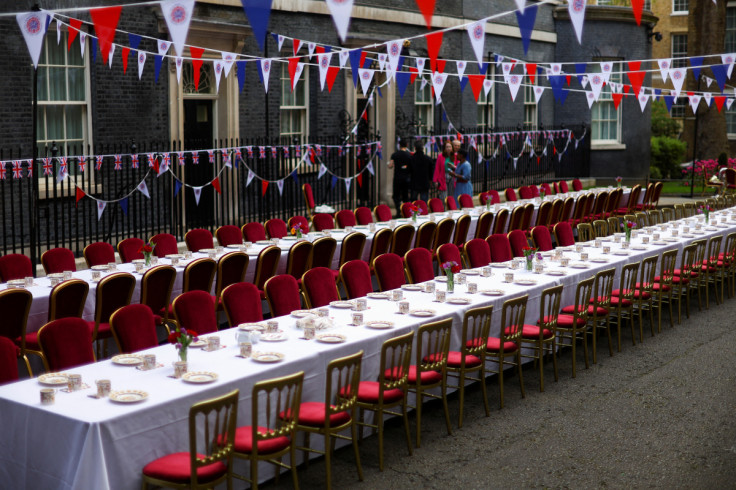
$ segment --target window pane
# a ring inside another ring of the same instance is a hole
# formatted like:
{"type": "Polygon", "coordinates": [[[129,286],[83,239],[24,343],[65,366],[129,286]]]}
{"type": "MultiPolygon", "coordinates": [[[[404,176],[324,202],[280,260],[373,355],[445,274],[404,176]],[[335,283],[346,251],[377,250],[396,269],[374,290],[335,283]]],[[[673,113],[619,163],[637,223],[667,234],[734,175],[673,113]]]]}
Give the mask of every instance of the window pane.
{"type": "Polygon", "coordinates": [[[49,96],[49,100],[56,101],[63,101],[67,99],[66,88],[66,68],[48,68],[49,78],[49,88],[50,92],[49,96]]]}
{"type": "Polygon", "coordinates": [[[69,68],[67,72],[69,77],[69,100],[74,101],[85,101],[85,89],[84,68],[69,68]]]}
{"type": "Polygon", "coordinates": [[[43,101],[48,99],[48,69],[42,66],[38,66],[38,78],[37,82],[38,88],[38,100],[43,101]]]}
{"type": "Polygon", "coordinates": [[[673,60],[671,65],[676,68],[683,67],[687,66],[687,59],[673,59],[676,58],[687,58],[687,34],[672,34],[672,47],[671,51],[673,60]]]}
{"type": "Polygon", "coordinates": [[[82,106],[66,106],[66,128],[67,132],[66,139],[77,139],[81,140],[83,137],[83,129],[82,106]]]}
{"type": "Polygon", "coordinates": [[[46,106],[46,114],[48,135],[47,140],[60,140],[64,139],[64,130],[63,132],[64,121],[63,108],[60,106],[46,106]]]}
{"type": "Polygon", "coordinates": [[[65,65],[65,58],[66,44],[64,43],[57,44],[54,38],[53,42],[47,42],[46,45],[48,49],[48,64],[57,65],[65,65]]]}

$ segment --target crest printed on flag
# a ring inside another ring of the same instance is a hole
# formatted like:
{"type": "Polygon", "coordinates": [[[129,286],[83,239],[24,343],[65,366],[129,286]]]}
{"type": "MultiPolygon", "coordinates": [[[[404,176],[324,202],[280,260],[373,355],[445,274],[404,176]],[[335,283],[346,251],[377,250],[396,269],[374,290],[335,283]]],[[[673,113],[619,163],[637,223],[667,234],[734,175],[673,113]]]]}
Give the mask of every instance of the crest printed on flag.
{"type": "Polygon", "coordinates": [[[42,12],[33,12],[22,14],[17,14],[16,19],[21,30],[35,68],[37,68],[40,55],[46,30],[46,25],[48,17],[48,13],[42,12]]]}
{"type": "Polygon", "coordinates": [[[194,0],[164,0],[161,4],[161,8],[176,52],[178,56],[182,56],[184,51],[184,47],[192,15],[194,0]]]}

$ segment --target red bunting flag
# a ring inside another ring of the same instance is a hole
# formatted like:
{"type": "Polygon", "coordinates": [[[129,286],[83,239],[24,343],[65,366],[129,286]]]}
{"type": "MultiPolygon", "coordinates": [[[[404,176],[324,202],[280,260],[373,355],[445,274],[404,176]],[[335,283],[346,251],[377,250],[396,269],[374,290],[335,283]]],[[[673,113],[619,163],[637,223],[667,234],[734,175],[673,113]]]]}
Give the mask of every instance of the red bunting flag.
{"type": "Polygon", "coordinates": [[[192,46],[191,45],[190,50],[192,58],[192,63],[194,80],[195,90],[198,91],[198,87],[200,79],[200,71],[203,61],[201,59],[205,48],[201,48],[192,46]]]}
{"type": "Polygon", "coordinates": [[[295,57],[301,47],[302,41],[297,39],[293,39],[293,54],[295,57]]]}
{"type": "Polygon", "coordinates": [[[484,81],[486,76],[479,74],[472,74],[467,76],[475,99],[478,103],[480,91],[483,86],[484,81]]]}
{"type": "Polygon", "coordinates": [[[429,58],[430,58],[430,70],[432,73],[436,71],[437,58],[442,44],[443,35],[443,31],[437,31],[439,32],[432,33],[425,36],[429,58]]]}
{"type": "MultiPolygon", "coordinates": [[[[531,83],[531,84],[535,84],[535,79],[537,67],[537,63],[527,63],[524,65],[528,77],[531,83]]],[[[569,86],[569,81],[568,84],[569,86]]]]}
{"type": "Polygon", "coordinates": [[[445,68],[446,64],[446,60],[444,59],[438,59],[436,63],[436,71],[440,73],[444,73],[445,68]]]}
{"type": "Polygon", "coordinates": [[[567,74],[569,75],[566,75],[566,82],[569,87],[571,84],[571,75],[567,74]]]}
{"type": "Polygon", "coordinates": [[[624,84],[623,87],[623,93],[628,94],[631,88],[631,86],[627,84],[624,84]]]}
{"type": "Polygon", "coordinates": [[[77,207],[78,203],[82,198],[86,196],[86,194],[81,188],[77,187],[76,188],[76,198],[75,207],[77,207]]]}
{"type": "Polygon", "coordinates": [[[217,191],[218,194],[221,194],[221,187],[219,179],[219,177],[215,177],[212,183],[213,188],[217,191]]]}
{"type": "Polygon", "coordinates": [[[70,49],[73,42],[76,38],[78,34],[82,24],[81,20],[70,18],[69,23],[70,25],[68,29],[67,50],[70,49]]]}
{"type": "Polygon", "coordinates": [[[266,197],[265,196],[269,183],[268,181],[264,180],[262,182],[262,196],[266,197]]]}
{"type": "Polygon", "coordinates": [[[297,68],[298,63],[300,58],[298,57],[292,57],[288,59],[288,69],[290,76],[292,91],[293,92],[294,83],[294,79],[297,68]]]}
{"type": "Polygon", "coordinates": [[[336,77],[340,69],[338,66],[330,66],[327,72],[326,80],[328,87],[328,91],[331,92],[334,83],[336,79],[336,77]]]}
{"type": "Polygon", "coordinates": [[[90,15],[94,25],[96,35],[98,39],[103,60],[107,60],[109,55],[109,51],[115,36],[115,32],[123,6],[114,6],[110,7],[90,9],[90,15]]]}
{"type": "Polygon", "coordinates": [[[622,93],[611,93],[611,94],[615,109],[619,109],[618,108],[622,99],[623,95],[622,93]]]}
{"type": "Polygon", "coordinates": [[[124,72],[125,75],[127,72],[128,60],[128,56],[130,51],[129,47],[126,46],[122,48],[121,56],[122,54],[122,60],[124,72]]]}
{"type": "Polygon", "coordinates": [[[717,107],[719,113],[720,113],[726,99],[726,97],[721,95],[718,95],[713,97],[713,99],[717,107]]]}
{"type": "Polygon", "coordinates": [[[632,9],[637,25],[641,25],[641,21],[642,13],[644,5],[644,0],[631,0],[632,9]]]}
{"type": "Polygon", "coordinates": [[[431,28],[432,19],[435,8],[436,0],[416,0],[416,2],[425,19],[428,29],[432,29],[431,28]]]}
{"type": "Polygon", "coordinates": [[[419,73],[418,69],[415,67],[409,67],[410,73],[410,79],[409,83],[412,84],[414,83],[419,73]]]}

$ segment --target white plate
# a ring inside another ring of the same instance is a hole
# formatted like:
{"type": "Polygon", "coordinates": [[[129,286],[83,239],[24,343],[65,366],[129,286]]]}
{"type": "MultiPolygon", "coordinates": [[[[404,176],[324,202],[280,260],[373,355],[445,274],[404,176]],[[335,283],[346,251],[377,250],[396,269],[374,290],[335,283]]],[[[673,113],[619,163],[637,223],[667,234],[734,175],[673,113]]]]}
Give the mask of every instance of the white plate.
{"type": "Polygon", "coordinates": [[[378,292],[369,292],[367,295],[368,298],[375,299],[389,299],[390,295],[388,293],[378,292]]]}
{"type": "Polygon", "coordinates": [[[63,273],[51,273],[46,275],[49,279],[54,278],[63,279],[63,273]]]}
{"type": "Polygon", "coordinates": [[[260,336],[260,340],[262,341],[271,342],[277,342],[284,341],[288,339],[288,336],[284,333],[265,333],[260,336]]]}
{"type": "Polygon", "coordinates": [[[203,253],[207,254],[212,253],[216,253],[216,249],[214,248],[203,248],[198,250],[199,253],[203,253]]]}
{"type": "Polygon", "coordinates": [[[193,371],[185,373],[182,377],[182,380],[186,382],[200,384],[205,383],[209,383],[217,380],[218,376],[216,373],[203,371],[193,371]]]}
{"type": "Polygon", "coordinates": [[[143,360],[140,355],[132,354],[123,354],[117,355],[112,357],[111,360],[114,364],[132,366],[142,364],[143,360]]]}
{"type": "Polygon", "coordinates": [[[351,309],[355,306],[353,302],[347,301],[333,301],[328,304],[332,307],[340,309],[351,309]]]}
{"type": "Polygon", "coordinates": [[[284,359],[284,354],[275,352],[254,352],[251,357],[255,361],[265,363],[271,363],[278,362],[284,359]]]}
{"type": "Polygon", "coordinates": [[[297,237],[295,236],[285,236],[281,238],[280,239],[280,240],[291,241],[296,241],[297,239],[297,237]]]}
{"type": "Polygon", "coordinates": [[[469,298],[461,297],[451,297],[446,300],[447,303],[457,305],[466,305],[471,303],[471,301],[469,298]]]}
{"type": "Polygon", "coordinates": [[[388,329],[393,328],[394,324],[393,322],[387,321],[368,321],[370,322],[366,322],[366,327],[374,329],[388,329]]]}
{"type": "Polygon", "coordinates": [[[119,391],[114,391],[109,394],[109,399],[114,402],[123,403],[135,403],[143,401],[148,398],[148,393],[144,391],[138,390],[117,390],[119,391]]]}
{"type": "Polygon", "coordinates": [[[630,253],[628,251],[624,250],[615,250],[617,251],[613,251],[612,254],[618,256],[628,256],[630,253]]]}
{"type": "Polygon", "coordinates": [[[241,244],[229,244],[231,245],[227,245],[226,248],[231,249],[240,250],[244,250],[245,248],[245,246],[241,244]]]}
{"type": "Polygon", "coordinates": [[[435,281],[438,282],[447,282],[447,276],[437,276],[436,278],[435,276],[435,281]]]}
{"type": "Polygon", "coordinates": [[[408,313],[412,316],[419,317],[431,317],[436,315],[436,311],[429,309],[414,309],[416,310],[412,310],[408,313]]]}
{"type": "Polygon", "coordinates": [[[255,242],[258,245],[270,245],[273,243],[269,240],[259,240],[255,242]]]}
{"type": "Polygon", "coordinates": [[[189,347],[194,348],[201,348],[206,346],[207,344],[208,343],[204,340],[197,340],[199,341],[195,341],[189,344],[189,347]]]}
{"type": "Polygon", "coordinates": [[[462,273],[469,276],[479,275],[481,273],[477,270],[473,269],[464,269],[460,271],[462,273]]]}
{"type": "Polygon", "coordinates": [[[649,248],[643,245],[635,245],[630,247],[633,250],[646,250],[649,248]]]}
{"type": "Polygon", "coordinates": [[[565,276],[566,274],[566,272],[561,270],[550,270],[546,272],[547,275],[552,276],[565,276]]]}
{"type": "Polygon", "coordinates": [[[507,263],[505,262],[498,263],[494,262],[490,264],[491,267],[496,268],[507,268],[507,263]]]}
{"type": "Polygon", "coordinates": [[[487,296],[501,296],[505,294],[505,291],[498,289],[489,289],[485,290],[481,290],[480,293],[487,296]]]}
{"type": "Polygon", "coordinates": [[[346,341],[346,336],[341,334],[333,333],[328,334],[322,334],[317,336],[316,339],[318,342],[329,343],[341,343],[346,341]]]}
{"type": "Polygon", "coordinates": [[[106,265],[95,265],[90,268],[91,270],[100,271],[108,271],[109,267],[106,265]]]}
{"type": "Polygon", "coordinates": [[[679,240],[678,238],[672,237],[662,239],[666,242],[670,242],[671,243],[678,242],[679,240]]]}
{"type": "Polygon", "coordinates": [[[24,288],[25,286],[25,280],[23,279],[11,279],[13,280],[8,280],[7,283],[8,288],[24,288]]]}
{"type": "Polygon", "coordinates": [[[66,373],[49,373],[38,376],[39,383],[44,385],[53,386],[67,385],[68,381],[68,377],[66,373]]]}
{"type": "Polygon", "coordinates": [[[520,285],[529,286],[536,285],[537,281],[536,280],[526,279],[518,279],[514,281],[515,284],[520,285]]]}
{"type": "Polygon", "coordinates": [[[403,290],[410,291],[421,291],[423,290],[422,286],[417,285],[413,284],[405,284],[401,286],[402,291],[403,290]]]}
{"type": "Polygon", "coordinates": [[[569,265],[570,268],[581,269],[588,269],[589,267],[589,265],[582,263],[574,263],[569,265]]]}
{"type": "Polygon", "coordinates": [[[667,243],[663,241],[653,241],[652,244],[660,246],[667,245],[667,243]]]}
{"type": "Polygon", "coordinates": [[[266,326],[259,324],[261,323],[244,323],[238,325],[239,330],[251,332],[249,331],[258,331],[262,333],[266,330],[266,326]]]}
{"type": "Polygon", "coordinates": [[[590,262],[597,263],[608,263],[609,261],[609,259],[603,258],[592,258],[591,257],[590,262]]]}
{"type": "Polygon", "coordinates": [[[682,234],[682,237],[685,238],[695,238],[694,235],[690,234],[682,234]]]}
{"type": "Polygon", "coordinates": [[[297,318],[303,318],[315,315],[309,310],[295,310],[291,312],[291,316],[297,318]]]}

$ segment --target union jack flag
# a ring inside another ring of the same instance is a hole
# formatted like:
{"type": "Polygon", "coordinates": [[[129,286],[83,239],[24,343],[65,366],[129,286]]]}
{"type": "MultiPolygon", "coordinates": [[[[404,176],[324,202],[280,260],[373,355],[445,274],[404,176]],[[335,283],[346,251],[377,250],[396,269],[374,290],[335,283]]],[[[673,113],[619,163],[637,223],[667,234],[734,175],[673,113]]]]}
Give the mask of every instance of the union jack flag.
{"type": "Polygon", "coordinates": [[[361,146],[357,145],[355,146],[356,150],[356,156],[360,156],[361,154],[361,146]]]}
{"type": "Polygon", "coordinates": [[[287,146],[283,147],[283,151],[285,159],[290,157],[290,153],[289,148],[290,147],[287,146]]]}
{"type": "Polygon", "coordinates": [[[186,161],[184,152],[178,152],[179,165],[181,166],[185,165],[185,161],[186,161]]]}
{"type": "Polygon", "coordinates": [[[80,173],[84,173],[86,169],[86,160],[84,156],[79,156],[78,158],[77,156],[78,162],[78,168],[80,173]]]}
{"type": "Polygon", "coordinates": [[[22,179],[22,167],[21,162],[20,160],[16,160],[12,162],[13,179],[22,179]]]}
{"type": "Polygon", "coordinates": [[[154,161],[156,157],[155,153],[148,153],[147,156],[148,165],[149,167],[153,167],[154,165],[154,161]]]}
{"type": "Polygon", "coordinates": [[[226,165],[228,165],[230,160],[230,156],[228,151],[223,151],[222,154],[222,162],[226,165]]]}
{"type": "Polygon", "coordinates": [[[322,156],[322,150],[321,145],[316,144],[314,147],[316,150],[316,155],[318,156],[322,156]]]}
{"type": "Polygon", "coordinates": [[[27,176],[28,178],[32,178],[33,177],[34,165],[34,161],[30,159],[28,160],[26,160],[27,168],[27,176]]]}
{"type": "Polygon", "coordinates": [[[161,168],[166,169],[170,166],[171,157],[169,153],[164,153],[161,158],[160,165],[161,168]]]}
{"type": "Polygon", "coordinates": [[[301,158],[301,148],[298,144],[295,148],[295,155],[297,158],[301,158]]]}
{"type": "MultiPolygon", "coordinates": [[[[253,148],[252,146],[248,146],[246,147],[247,157],[250,159],[252,159],[254,155],[253,154],[253,148]]],[[[238,149],[236,149],[236,154],[239,158],[241,156],[240,154],[240,150],[238,149]]]]}
{"type": "Polygon", "coordinates": [[[273,159],[276,159],[277,155],[277,148],[275,147],[271,147],[271,154],[273,159]]]}
{"type": "Polygon", "coordinates": [[[104,158],[104,156],[99,155],[95,157],[95,168],[96,170],[100,170],[103,164],[104,158]]]}
{"type": "Polygon", "coordinates": [[[44,175],[47,176],[52,174],[53,170],[53,163],[51,162],[51,158],[46,157],[42,159],[43,163],[44,175]]]}
{"type": "Polygon", "coordinates": [[[61,175],[67,175],[68,173],[68,158],[66,157],[61,157],[60,160],[60,167],[59,171],[61,175]]]}
{"type": "Polygon", "coordinates": [[[116,154],[115,156],[114,154],[114,170],[118,171],[122,169],[122,157],[120,154],[116,154]]]}
{"type": "Polygon", "coordinates": [[[266,158],[266,154],[265,153],[266,149],[264,146],[260,146],[259,149],[259,158],[264,159],[266,158]]]}
{"type": "Polygon", "coordinates": [[[341,157],[343,153],[343,149],[342,147],[338,147],[338,157],[341,157]]]}
{"type": "Polygon", "coordinates": [[[214,164],[215,162],[215,158],[214,153],[212,150],[208,150],[207,153],[208,153],[209,161],[210,164],[214,164]]]}
{"type": "Polygon", "coordinates": [[[132,168],[136,168],[135,169],[139,168],[139,156],[136,154],[132,154],[131,157],[131,162],[132,168]]]}
{"type": "Polygon", "coordinates": [[[0,161],[0,180],[5,180],[6,178],[6,162],[4,161],[0,161]]]}

